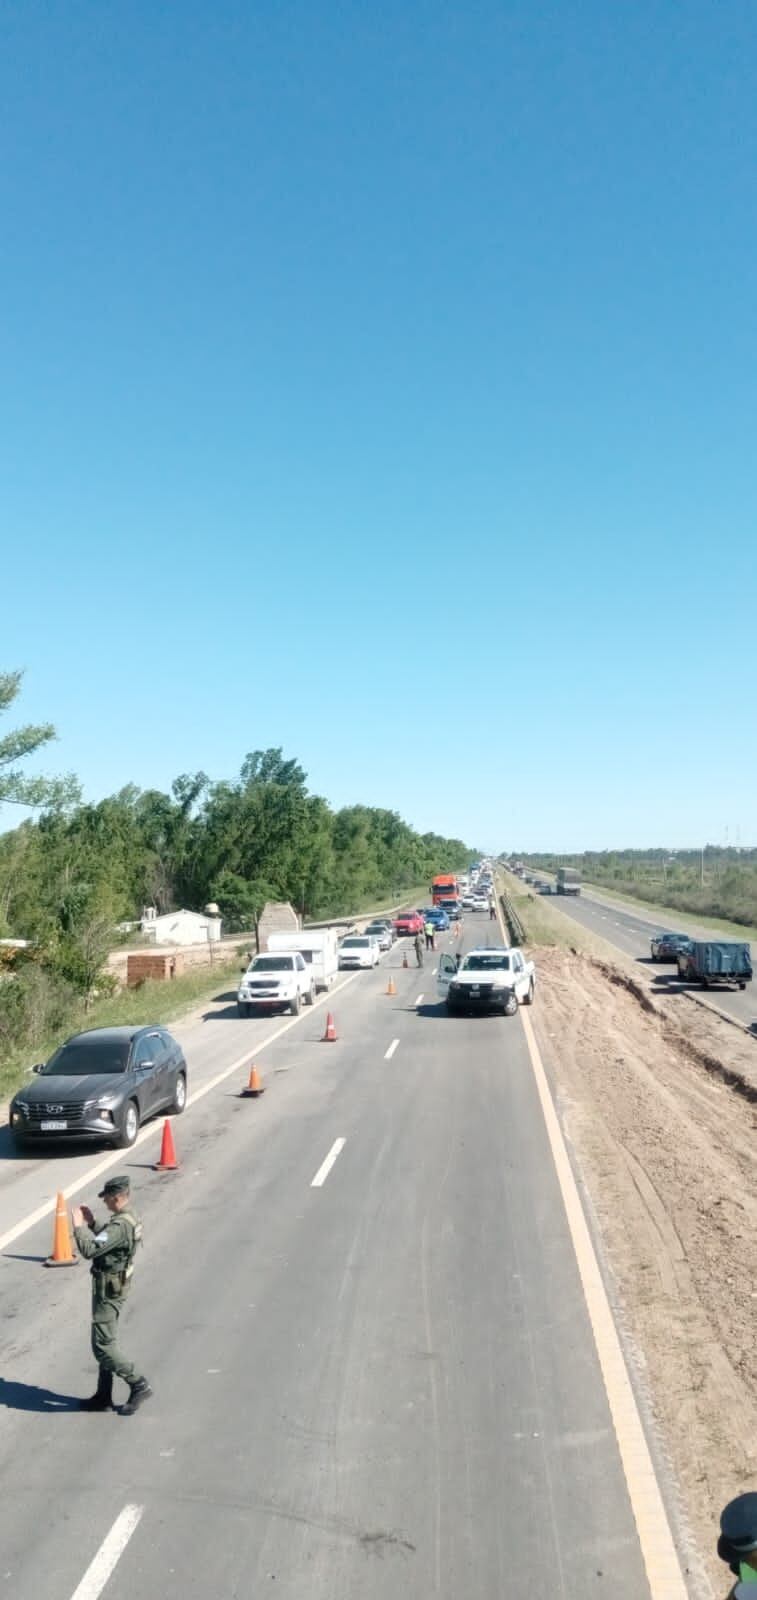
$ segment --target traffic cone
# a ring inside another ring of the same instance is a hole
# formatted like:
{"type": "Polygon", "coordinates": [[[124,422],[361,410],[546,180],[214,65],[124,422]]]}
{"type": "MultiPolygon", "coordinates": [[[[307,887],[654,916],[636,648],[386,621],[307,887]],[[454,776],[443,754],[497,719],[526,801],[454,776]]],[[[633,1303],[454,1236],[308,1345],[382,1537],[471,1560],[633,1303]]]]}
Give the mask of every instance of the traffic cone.
{"type": "Polygon", "coordinates": [[[155,1170],[177,1170],[179,1165],[176,1155],[171,1126],[170,1119],[166,1119],[164,1123],[160,1157],[159,1162],[155,1164],[155,1170]]]}
{"type": "Polygon", "coordinates": [[[409,965],[406,950],[403,954],[403,961],[402,963],[403,969],[408,969],[409,965]]]}
{"type": "Polygon", "coordinates": [[[386,991],[387,996],[392,996],[396,995],[396,986],[392,976],[390,975],[386,991]]]}
{"type": "Polygon", "coordinates": [[[62,1192],[57,1192],[52,1255],[44,1261],[44,1265],[48,1267],[59,1267],[76,1265],[78,1258],[73,1254],[65,1200],[62,1192]]]}
{"type": "Polygon", "coordinates": [[[257,1097],[264,1092],[264,1086],[261,1081],[257,1068],[253,1063],[249,1076],[248,1086],[242,1090],[240,1097],[257,1097]]]}
{"type": "Polygon", "coordinates": [[[327,1016],[325,1032],[323,1036],[323,1042],[335,1042],[337,1037],[334,1019],[332,1013],[328,1012],[327,1016]]]}

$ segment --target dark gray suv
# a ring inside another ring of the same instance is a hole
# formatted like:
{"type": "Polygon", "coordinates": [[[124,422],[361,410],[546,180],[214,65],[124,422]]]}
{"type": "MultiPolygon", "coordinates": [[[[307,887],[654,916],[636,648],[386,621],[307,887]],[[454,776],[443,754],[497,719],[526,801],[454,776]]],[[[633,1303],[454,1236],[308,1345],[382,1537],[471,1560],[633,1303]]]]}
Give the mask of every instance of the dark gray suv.
{"type": "Polygon", "coordinates": [[[16,1145],[78,1138],[108,1142],[124,1149],[134,1144],[141,1123],[161,1111],[176,1115],[185,1109],[187,1089],[187,1066],[180,1046],[164,1028],[153,1026],[92,1029],[69,1038],[46,1063],[33,1068],[37,1078],[16,1093],[10,1105],[10,1125],[16,1145]]]}

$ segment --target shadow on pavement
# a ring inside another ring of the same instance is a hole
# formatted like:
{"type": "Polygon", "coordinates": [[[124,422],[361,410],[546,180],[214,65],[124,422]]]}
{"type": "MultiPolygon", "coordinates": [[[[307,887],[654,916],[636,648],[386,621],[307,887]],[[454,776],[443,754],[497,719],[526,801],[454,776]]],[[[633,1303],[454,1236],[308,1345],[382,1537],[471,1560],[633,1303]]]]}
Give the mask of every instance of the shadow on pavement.
{"type": "Polygon", "coordinates": [[[49,1414],[78,1411],[80,1407],[79,1400],[75,1397],[65,1395],[40,1387],[0,1378],[0,1403],[10,1409],[39,1412],[49,1414]]]}

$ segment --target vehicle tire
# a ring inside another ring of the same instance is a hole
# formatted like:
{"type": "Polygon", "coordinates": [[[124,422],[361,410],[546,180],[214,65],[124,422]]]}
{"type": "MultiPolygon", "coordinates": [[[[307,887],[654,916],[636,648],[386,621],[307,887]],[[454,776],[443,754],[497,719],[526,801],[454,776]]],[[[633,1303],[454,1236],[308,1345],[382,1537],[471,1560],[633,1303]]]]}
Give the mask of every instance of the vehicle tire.
{"type": "Polygon", "coordinates": [[[296,1016],[300,1015],[301,1003],[299,992],[291,1002],[289,1007],[291,1015],[296,1016]]]}
{"type": "Polygon", "coordinates": [[[504,1010],[504,1016],[510,1016],[516,1014],[518,1007],[518,1001],[514,990],[508,997],[505,1003],[504,1010]]]}
{"type": "Polygon", "coordinates": [[[739,982],[738,986],[740,991],[744,991],[747,985],[743,982],[739,982]]]}
{"type": "Polygon", "coordinates": [[[703,975],[701,980],[702,986],[705,990],[708,990],[710,986],[709,979],[706,975],[703,975]]]}
{"type": "Polygon", "coordinates": [[[140,1124],[140,1114],[137,1102],[133,1099],[128,1101],[122,1113],[121,1124],[117,1140],[117,1147],[123,1149],[131,1148],[136,1140],[140,1124]]]}
{"type": "Polygon", "coordinates": [[[316,985],[313,983],[310,988],[306,997],[306,1003],[311,1007],[315,1004],[316,996],[316,985]]]}
{"type": "Polygon", "coordinates": [[[450,1002],[449,998],[447,998],[446,1003],[446,1007],[448,1015],[452,1016],[457,1014],[457,1007],[450,1002]]]}
{"type": "Polygon", "coordinates": [[[186,1084],[186,1074],[181,1070],[177,1075],[169,1114],[176,1116],[182,1114],[186,1106],[186,1097],[187,1093],[186,1084]]]}
{"type": "Polygon", "coordinates": [[[531,979],[528,990],[524,998],[524,1004],[529,1006],[534,1003],[535,987],[534,980],[531,979]]]}
{"type": "Polygon", "coordinates": [[[250,1013],[250,1007],[248,1003],[238,1002],[238,1012],[241,1017],[249,1017],[250,1013]]]}

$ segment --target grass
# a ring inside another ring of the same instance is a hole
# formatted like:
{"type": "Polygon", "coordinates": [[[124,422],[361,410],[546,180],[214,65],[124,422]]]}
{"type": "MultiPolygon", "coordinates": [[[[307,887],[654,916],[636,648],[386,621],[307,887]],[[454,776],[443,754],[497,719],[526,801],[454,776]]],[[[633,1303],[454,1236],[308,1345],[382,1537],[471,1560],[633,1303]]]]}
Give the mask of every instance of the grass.
{"type": "Polygon", "coordinates": [[[640,895],[636,897],[629,889],[622,893],[610,889],[602,882],[594,882],[586,879],[587,886],[613,902],[647,910],[651,918],[659,917],[661,921],[668,923],[674,921],[682,933],[701,929],[723,934],[729,937],[743,941],[757,941],[757,928],[681,910],[661,902],[653,902],[640,895]]]}
{"type": "Polygon", "coordinates": [[[501,877],[502,886],[509,897],[525,929],[527,937],[526,942],[529,947],[550,946],[585,951],[589,953],[607,955],[608,946],[602,939],[572,920],[553,903],[551,897],[543,897],[536,895],[516,877],[503,871],[501,877]]]}
{"type": "MultiPolygon", "coordinates": [[[[237,989],[241,957],[237,952],[233,959],[177,977],[169,982],[149,981],[135,989],[125,989],[113,996],[94,1003],[86,1013],[82,1007],[78,1018],[73,1018],[68,1033],[80,1028],[159,1022],[168,1023],[208,1002],[231,985],[237,989]]],[[[32,1061],[47,1059],[62,1041],[59,1033],[41,1041],[31,1049],[27,1047],[5,1058],[0,1067],[0,1098],[8,1097],[28,1077],[32,1061]]]]}

